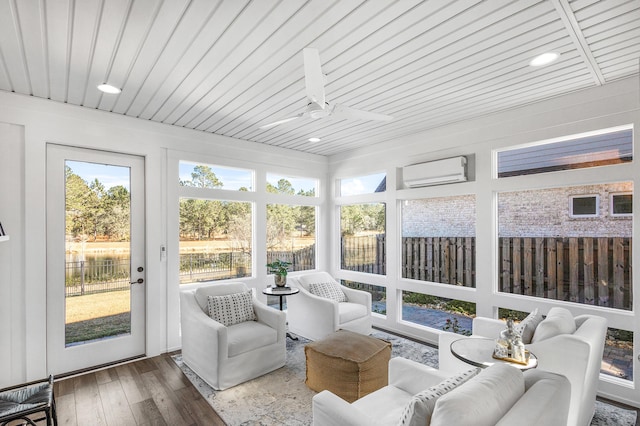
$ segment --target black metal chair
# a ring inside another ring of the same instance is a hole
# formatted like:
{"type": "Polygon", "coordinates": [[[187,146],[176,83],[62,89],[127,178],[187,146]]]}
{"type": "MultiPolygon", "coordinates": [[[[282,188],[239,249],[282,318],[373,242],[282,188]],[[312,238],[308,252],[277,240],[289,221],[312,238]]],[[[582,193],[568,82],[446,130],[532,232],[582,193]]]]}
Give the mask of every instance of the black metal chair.
{"type": "Polygon", "coordinates": [[[41,380],[11,387],[0,390],[0,426],[5,426],[10,422],[16,420],[23,420],[29,425],[36,426],[36,423],[46,419],[46,424],[49,426],[53,425],[57,426],[57,420],[55,406],[53,387],[53,374],[47,379],[41,380]],[[44,417],[32,419],[29,416],[39,413],[43,413],[44,417]]]}

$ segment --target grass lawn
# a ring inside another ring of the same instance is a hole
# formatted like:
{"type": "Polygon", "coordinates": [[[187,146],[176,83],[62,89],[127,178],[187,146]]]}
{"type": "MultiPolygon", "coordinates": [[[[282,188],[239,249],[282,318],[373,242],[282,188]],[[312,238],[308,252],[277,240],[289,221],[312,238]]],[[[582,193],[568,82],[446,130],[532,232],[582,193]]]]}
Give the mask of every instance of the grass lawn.
{"type": "Polygon", "coordinates": [[[65,340],[66,344],[91,340],[128,333],[130,332],[130,290],[111,292],[66,298],[66,317],[65,340]]]}

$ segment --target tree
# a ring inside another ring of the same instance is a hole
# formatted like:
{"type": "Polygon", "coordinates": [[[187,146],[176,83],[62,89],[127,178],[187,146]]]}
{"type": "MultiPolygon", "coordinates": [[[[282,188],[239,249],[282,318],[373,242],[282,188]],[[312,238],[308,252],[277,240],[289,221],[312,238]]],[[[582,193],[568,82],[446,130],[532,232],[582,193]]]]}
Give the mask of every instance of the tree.
{"type": "Polygon", "coordinates": [[[180,181],[181,185],[186,186],[204,188],[222,188],[223,184],[217,177],[211,168],[211,167],[204,165],[196,165],[191,174],[192,180],[180,181]]]}
{"type": "Polygon", "coordinates": [[[102,210],[106,213],[102,221],[103,230],[103,234],[110,239],[115,239],[128,241],[130,234],[130,192],[123,186],[119,185],[108,189],[102,203],[102,210]]]}

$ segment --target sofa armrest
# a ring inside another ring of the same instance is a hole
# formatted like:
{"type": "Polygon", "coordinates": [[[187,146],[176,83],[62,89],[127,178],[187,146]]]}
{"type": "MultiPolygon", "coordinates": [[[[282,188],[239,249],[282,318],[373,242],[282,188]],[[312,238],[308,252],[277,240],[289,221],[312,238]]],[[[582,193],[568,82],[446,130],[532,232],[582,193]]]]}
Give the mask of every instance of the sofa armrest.
{"type": "Polygon", "coordinates": [[[258,321],[276,330],[278,334],[278,341],[286,339],[286,314],[283,312],[270,307],[254,299],[253,302],[254,311],[258,321]]]}
{"type": "Polygon", "coordinates": [[[312,398],[312,404],[313,426],[369,426],[374,423],[373,419],[369,418],[367,414],[329,391],[326,390],[319,393],[312,398]]]}
{"type": "Polygon", "coordinates": [[[227,328],[223,325],[215,321],[203,312],[192,294],[185,292],[180,295],[181,307],[181,329],[182,349],[183,355],[186,359],[191,361],[209,359],[215,356],[219,361],[227,358],[227,328]]]}
{"type": "Polygon", "coordinates": [[[472,325],[472,332],[474,336],[486,337],[487,338],[495,339],[499,337],[502,330],[506,329],[506,322],[502,320],[484,317],[474,317],[472,325]]]}
{"type": "Polygon", "coordinates": [[[312,340],[323,337],[335,331],[339,321],[339,315],[338,302],[311,294],[300,285],[298,294],[288,297],[287,302],[287,313],[290,331],[299,334],[312,340]]]}
{"type": "Polygon", "coordinates": [[[361,290],[351,288],[341,285],[341,288],[345,294],[347,298],[348,302],[364,305],[367,309],[368,314],[371,314],[371,293],[361,290]]]}
{"type": "Polygon", "coordinates": [[[389,384],[402,390],[412,395],[414,395],[421,391],[438,384],[450,376],[447,372],[441,371],[432,367],[401,357],[395,357],[390,360],[389,365],[389,384]]]}

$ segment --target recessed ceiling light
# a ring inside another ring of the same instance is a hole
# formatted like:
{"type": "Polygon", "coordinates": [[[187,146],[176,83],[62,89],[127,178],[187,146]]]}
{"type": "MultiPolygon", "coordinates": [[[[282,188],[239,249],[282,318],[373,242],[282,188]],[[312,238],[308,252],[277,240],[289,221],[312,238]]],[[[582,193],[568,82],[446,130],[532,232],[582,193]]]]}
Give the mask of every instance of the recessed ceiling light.
{"type": "Polygon", "coordinates": [[[312,143],[319,142],[321,141],[321,139],[316,137],[312,137],[307,140],[310,142],[314,142],[312,143]]]}
{"type": "Polygon", "coordinates": [[[97,86],[98,90],[102,91],[102,92],[110,94],[117,94],[121,93],[121,89],[118,88],[109,84],[104,83],[97,86]]]}
{"type": "Polygon", "coordinates": [[[531,60],[529,64],[531,66],[541,66],[546,65],[556,60],[560,55],[559,53],[553,52],[549,52],[540,55],[531,60]]]}

